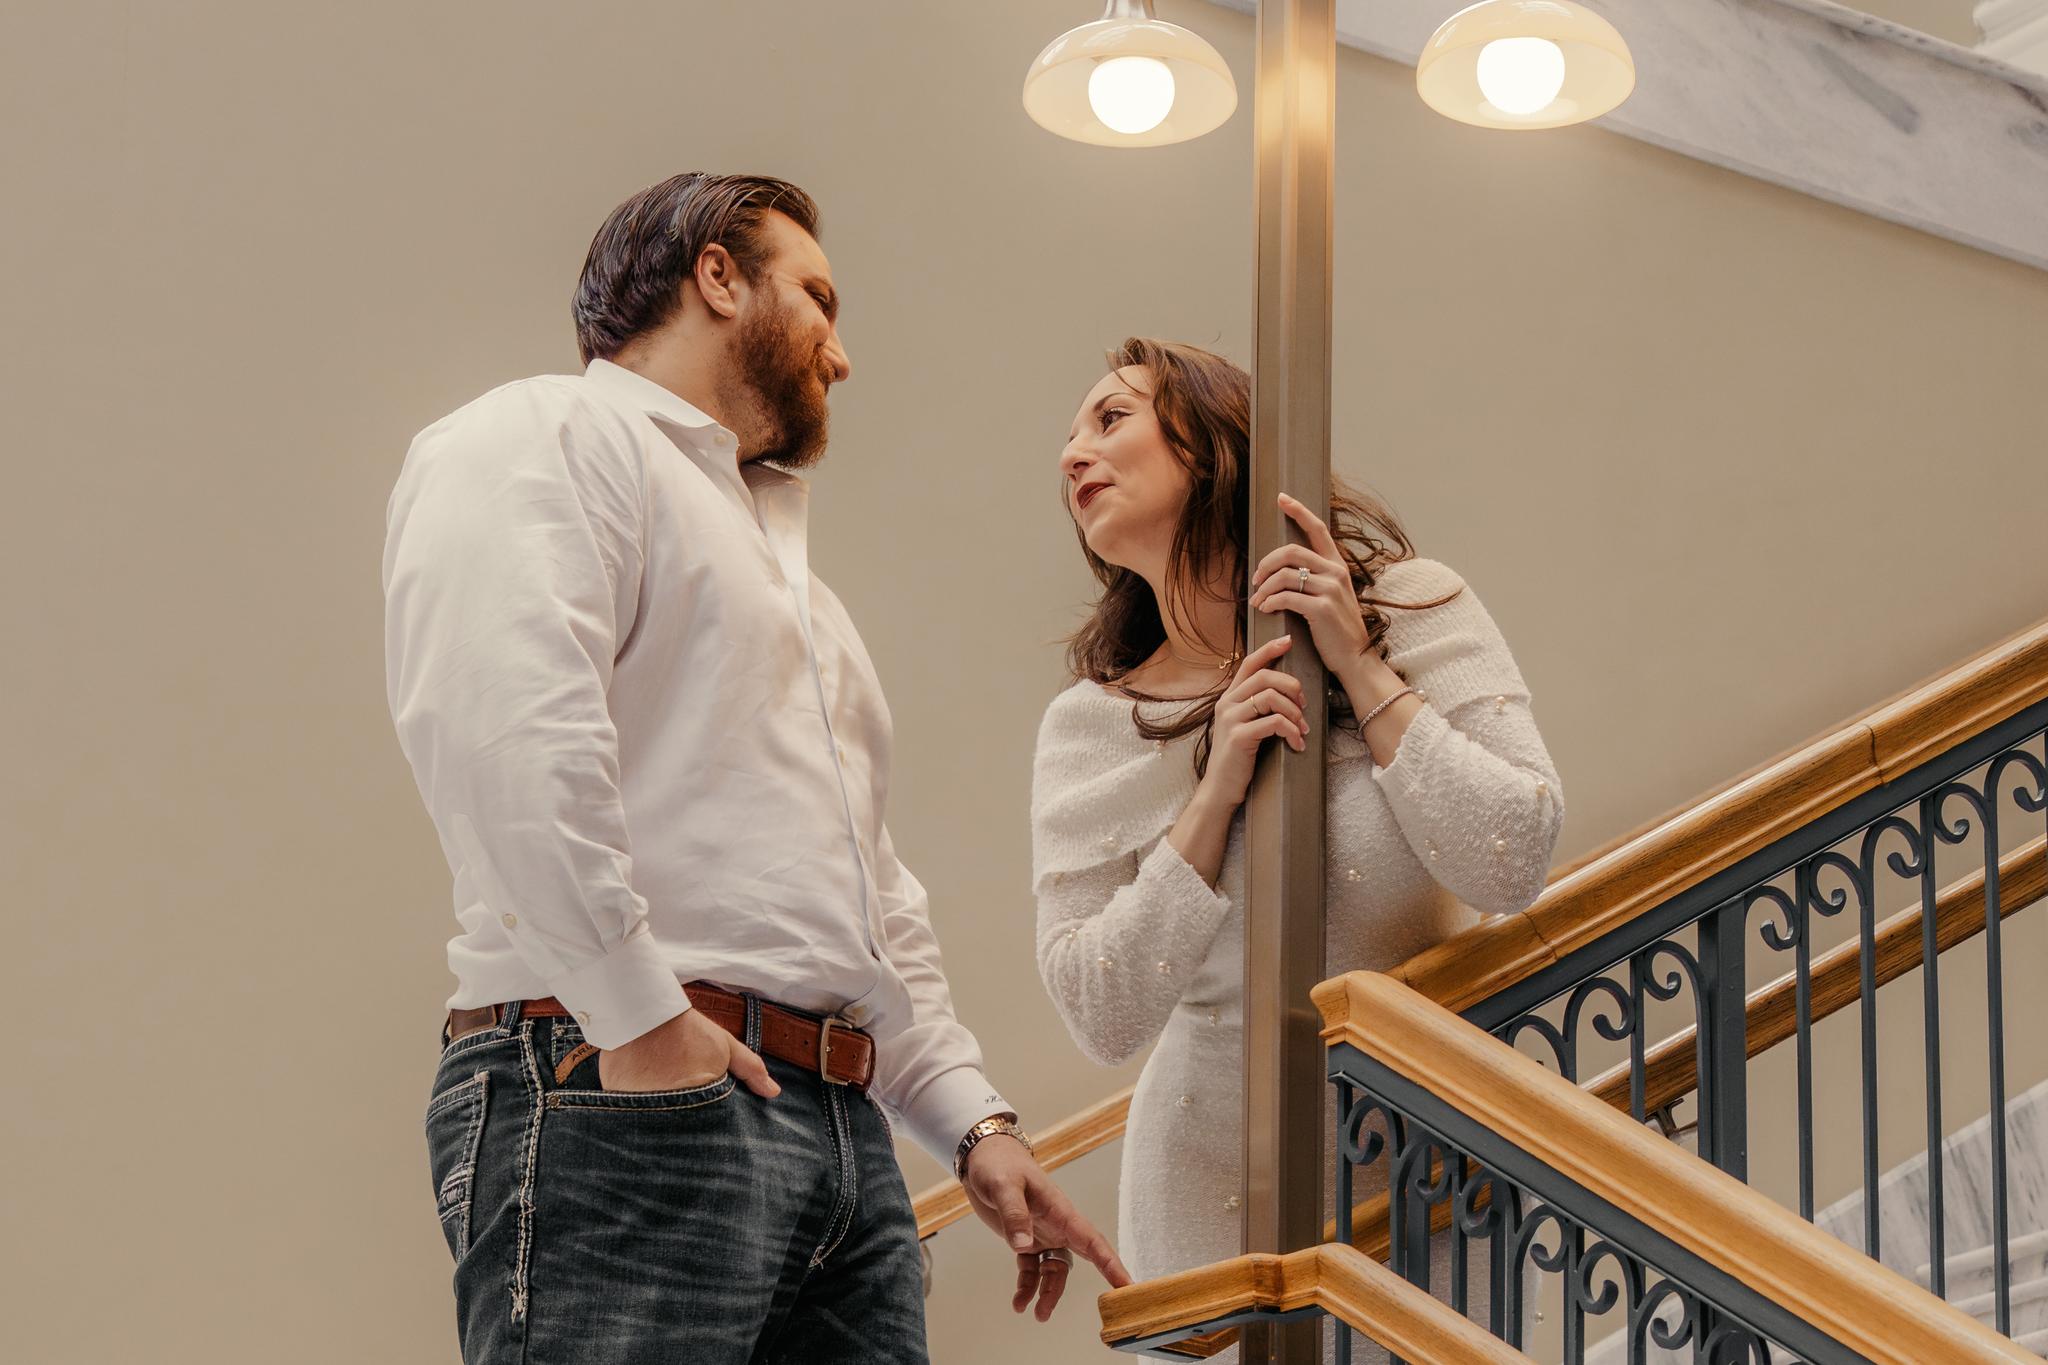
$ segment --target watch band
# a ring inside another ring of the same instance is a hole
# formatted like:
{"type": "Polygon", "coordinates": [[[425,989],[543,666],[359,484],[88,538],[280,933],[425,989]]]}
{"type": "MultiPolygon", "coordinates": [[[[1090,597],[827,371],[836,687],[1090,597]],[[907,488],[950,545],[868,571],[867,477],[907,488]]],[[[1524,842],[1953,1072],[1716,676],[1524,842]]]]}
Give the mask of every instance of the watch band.
{"type": "Polygon", "coordinates": [[[954,1160],[955,1177],[964,1183],[969,1153],[982,1141],[991,1136],[1002,1135],[1011,1137],[1022,1143],[1028,1152],[1036,1151],[1014,1112],[1004,1112],[983,1119],[970,1128],[957,1147],[954,1160]]]}

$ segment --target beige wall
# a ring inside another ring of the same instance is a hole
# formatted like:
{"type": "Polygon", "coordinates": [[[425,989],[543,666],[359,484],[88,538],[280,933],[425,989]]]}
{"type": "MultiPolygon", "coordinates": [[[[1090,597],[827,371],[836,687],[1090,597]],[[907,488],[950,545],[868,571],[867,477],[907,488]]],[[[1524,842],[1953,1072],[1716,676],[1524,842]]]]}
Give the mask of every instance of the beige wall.
{"type": "Polygon", "coordinates": [[[1858,0],[1848,6],[1966,47],[1974,47],[1982,37],[1974,17],[1977,0],[1858,0]]]}
{"type": "MultiPolygon", "coordinates": [[[[29,5],[0,57],[7,192],[7,818],[11,1094],[4,1112],[10,1358],[33,1362],[453,1360],[446,1257],[431,1221],[418,1125],[443,995],[446,873],[383,711],[377,567],[384,500],[411,432],[497,381],[574,364],[564,303],[592,227],[618,197],[679,167],[757,168],[794,177],[822,198],[856,377],[835,399],[836,450],[818,480],[815,562],[851,604],[888,683],[900,733],[897,843],[931,888],[963,1014],[983,1035],[994,1075],[1032,1120],[1051,1120],[1130,1078],[1084,1064],[1043,999],[1032,964],[1026,816],[1030,742],[1086,581],[1052,496],[1053,456],[1105,343],[1144,330],[1246,352],[1250,324],[1249,109],[1201,143],[1134,156],[1058,142],[1024,120],[1015,87],[1036,48],[1089,6],[367,4],[320,11],[235,0],[204,7],[29,5]]],[[[2048,276],[1597,132],[1491,136],[1427,116],[1402,69],[1343,53],[1337,419],[1341,466],[1391,495],[1428,551],[1466,571],[1515,643],[1569,791],[1569,854],[2048,610],[2039,358],[2048,276]]],[[[995,1242],[965,1228],[942,1238],[933,1349],[948,1364],[1082,1358],[1093,1327],[1085,1297],[1048,1330],[1010,1322],[995,1242]]],[[[1249,20],[1187,2],[1162,6],[1213,36],[1249,89],[1249,20]]],[[[1077,1167],[1072,1185],[1104,1219],[1113,1216],[1114,1152],[1077,1167]]]]}

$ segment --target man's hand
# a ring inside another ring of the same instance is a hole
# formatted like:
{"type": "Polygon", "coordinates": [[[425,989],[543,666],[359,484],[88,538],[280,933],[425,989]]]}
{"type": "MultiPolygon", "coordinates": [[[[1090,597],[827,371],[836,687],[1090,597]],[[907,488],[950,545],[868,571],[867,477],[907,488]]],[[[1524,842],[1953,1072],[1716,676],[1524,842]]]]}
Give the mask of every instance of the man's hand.
{"type": "Polygon", "coordinates": [[[1127,1286],[1132,1279],[1105,1237],[1080,1213],[1019,1141],[999,1134],[982,1140],[969,1152],[964,1186],[975,1215],[1006,1241],[1017,1254],[1018,1281],[1011,1307],[1019,1313],[1037,1297],[1036,1320],[1047,1322],[1066,1288],[1069,1266],[1062,1258],[1039,1259],[1041,1250],[1070,1249],[1095,1264],[1111,1287],[1127,1286]]]}
{"type": "Polygon", "coordinates": [[[781,1093],[761,1058],[722,1027],[692,1008],[625,1044],[599,1053],[599,1081],[604,1090],[627,1093],[686,1089],[711,1084],[730,1071],[737,1080],[765,1099],[781,1093]]]}

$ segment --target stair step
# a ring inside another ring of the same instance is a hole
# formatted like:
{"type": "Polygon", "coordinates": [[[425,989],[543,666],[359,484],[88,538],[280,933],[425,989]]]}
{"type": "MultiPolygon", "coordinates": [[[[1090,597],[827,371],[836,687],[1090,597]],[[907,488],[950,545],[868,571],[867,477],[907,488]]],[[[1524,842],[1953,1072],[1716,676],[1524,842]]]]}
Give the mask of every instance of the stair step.
{"type": "MultiPolygon", "coordinates": [[[[1994,1284],[1995,1248],[1989,1245],[1946,1257],[1946,1291],[1951,1299],[1989,1290],[1994,1284]]],[[[2008,1238],[2007,1260],[2015,1282],[2048,1276],[2048,1229],[2008,1238]]],[[[1929,1287],[1931,1279],[1931,1263],[1922,1263],[1914,1270],[1913,1279],[1923,1287],[1929,1287]]]]}
{"type": "MultiPolygon", "coordinates": [[[[2048,1277],[2012,1284],[2010,1299],[2010,1335],[2016,1337],[2040,1331],[2048,1331],[2048,1277]]],[[[1987,1291],[1967,1298],[1952,1300],[1954,1306],[1988,1326],[1995,1326],[1995,1291],[1987,1291]]]]}

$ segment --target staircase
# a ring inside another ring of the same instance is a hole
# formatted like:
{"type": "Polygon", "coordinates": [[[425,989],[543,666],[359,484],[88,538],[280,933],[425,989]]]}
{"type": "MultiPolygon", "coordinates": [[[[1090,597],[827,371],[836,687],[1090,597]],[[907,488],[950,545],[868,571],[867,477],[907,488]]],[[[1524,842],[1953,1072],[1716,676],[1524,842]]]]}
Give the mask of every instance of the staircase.
{"type": "MultiPolygon", "coordinates": [[[[2012,1156],[2010,1212],[2014,1226],[2030,1230],[2008,1244],[2010,1324],[2007,1333],[2020,1346],[2039,1355],[2048,1343],[2048,1083],[2039,1084],[2007,1104],[2007,1131],[2012,1156]]],[[[1944,1202],[1946,1245],[1977,1248],[1945,1258],[1944,1299],[1985,1326],[1996,1329],[1995,1250],[1988,1216],[1992,1125],[1987,1114],[1945,1140],[1940,1164],[1950,1196],[1944,1202]]],[[[1880,1263],[1931,1291],[1935,1289],[1925,1251],[1929,1243],[1930,1180],[1925,1152],[1895,1167],[1880,1183],[1880,1263]]],[[[1865,1249],[1864,1197],[1860,1189],[1821,1211],[1814,1226],[1853,1247],[1865,1249]]],[[[1626,1334],[1615,1332],[1586,1351],[1587,1365],[1621,1365],[1631,1359],[1626,1334]]],[[[1686,1365],[1691,1351],[1651,1347],[1640,1357],[1645,1365],[1686,1365]]],[[[1659,1314],[1666,1327],[1676,1318],[1675,1304],[1659,1314]]]]}
{"type": "MultiPolygon", "coordinates": [[[[2005,921],[2048,895],[2048,626],[2044,622],[1562,871],[1528,912],[1491,919],[1386,975],[1353,973],[1316,989],[1339,1119],[1334,1145],[1343,1226],[1326,1228],[1326,1245],[1284,1257],[1248,1256],[1103,1296],[1103,1340],[1119,1349],[1168,1358],[1207,1358],[1247,1325],[1327,1316],[1339,1365],[1358,1351],[1409,1361],[1895,1362],[1899,1365],[2033,1361],[2048,1343],[2048,1087],[2007,1095],[2005,921]],[[1909,1058],[1932,1149],[1882,1174],[1877,1141],[1880,1094],[1896,1107],[1899,1069],[1880,1049],[1878,993],[1920,1006],[1926,1047],[1909,1058]],[[1837,1117],[1851,1079],[1862,1121],[1860,1189],[1816,1211],[1816,1105],[1837,1117]],[[1749,1187],[1753,1113],[1796,1117],[1796,1210],[1749,1187]],[[1941,1071],[1988,1057],[1990,1109],[1951,1131],[1941,1071]],[[1431,1286],[1429,1244],[1448,1235],[1483,1272],[1431,1286]],[[1788,1093],[1751,1096],[1750,1061],[1778,1049],[1793,1078],[1788,1093]],[[1383,1164],[1386,1195],[1351,1208],[1354,1174],[1383,1164]],[[1943,957],[1965,943],[1983,947],[1967,966],[1943,957]],[[1682,1109],[1687,1143],[1665,1138],[1682,1109]]],[[[1127,1094],[1049,1132],[1050,1164],[1118,1137],[1127,1094]]],[[[917,1201],[927,1236],[958,1215],[958,1195],[942,1187],[917,1201]]],[[[2037,991],[2032,962],[2012,973],[2014,990],[2037,991]]]]}

